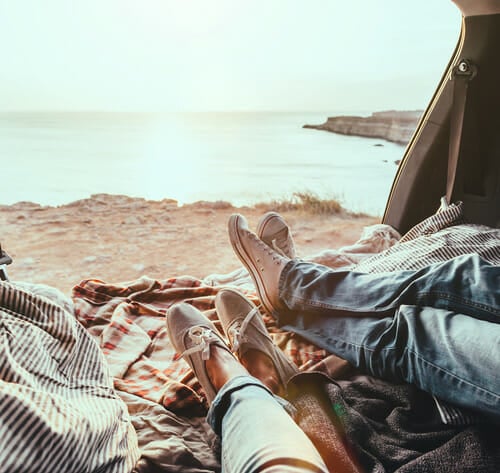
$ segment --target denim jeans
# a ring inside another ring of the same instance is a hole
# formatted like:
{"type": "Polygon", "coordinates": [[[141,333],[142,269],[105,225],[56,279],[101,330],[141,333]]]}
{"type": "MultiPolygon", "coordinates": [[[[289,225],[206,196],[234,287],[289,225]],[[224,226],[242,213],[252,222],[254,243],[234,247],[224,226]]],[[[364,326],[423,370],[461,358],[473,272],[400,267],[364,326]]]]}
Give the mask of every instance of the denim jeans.
{"type": "Polygon", "coordinates": [[[221,437],[222,453],[222,472],[227,473],[250,473],[254,472],[277,473],[327,473],[328,471],[321,457],[305,433],[299,428],[274,395],[258,380],[250,376],[239,376],[227,382],[217,394],[210,408],[207,419],[213,430],[221,437]]]}
{"type": "Polygon", "coordinates": [[[499,421],[500,415],[500,267],[492,266],[476,255],[466,255],[416,271],[368,274],[332,269],[316,264],[293,260],[286,265],[281,275],[279,286],[279,297],[289,310],[275,314],[281,327],[295,332],[328,351],[342,357],[369,374],[396,382],[407,381],[443,400],[489,414],[499,421]]]}

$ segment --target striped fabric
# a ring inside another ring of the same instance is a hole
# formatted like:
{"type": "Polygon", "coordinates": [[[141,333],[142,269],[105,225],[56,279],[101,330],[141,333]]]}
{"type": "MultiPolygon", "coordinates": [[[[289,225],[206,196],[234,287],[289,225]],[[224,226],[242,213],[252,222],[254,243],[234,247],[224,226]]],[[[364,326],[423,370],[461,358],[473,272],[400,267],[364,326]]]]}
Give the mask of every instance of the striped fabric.
{"type": "Polygon", "coordinates": [[[373,273],[388,272],[400,270],[417,270],[434,263],[443,262],[458,256],[471,253],[476,253],[484,259],[494,265],[500,265],[500,230],[480,225],[464,224],[463,219],[463,212],[462,203],[451,205],[447,208],[426,219],[414,227],[389,249],[364,260],[351,269],[355,271],[373,273]]]}
{"type": "Polygon", "coordinates": [[[21,289],[13,284],[1,281],[0,289],[0,471],[12,473],[18,472],[57,473],[95,472],[112,473],[131,472],[139,455],[136,436],[129,420],[126,407],[113,390],[112,383],[104,358],[97,345],[70,313],[47,298],[21,289]]]}

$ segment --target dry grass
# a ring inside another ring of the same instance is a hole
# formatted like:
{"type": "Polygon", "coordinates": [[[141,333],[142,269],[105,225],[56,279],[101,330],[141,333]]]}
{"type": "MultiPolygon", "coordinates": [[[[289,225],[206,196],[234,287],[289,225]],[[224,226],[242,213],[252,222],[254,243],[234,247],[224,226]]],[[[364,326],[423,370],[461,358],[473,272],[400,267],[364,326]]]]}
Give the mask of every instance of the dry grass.
{"type": "Polygon", "coordinates": [[[344,209],[338,199],[333,198],[329,199],[323,199],[319,197],[314,193],[309,191],[293,193],[291,197],[280,199],[275,199],[269,202],[258,203],[255,207],[268,211],[284,212],[289,211],[298,211],[313,215],[352,215],[361,216],[358,214],[353,214],[344,209]]]}

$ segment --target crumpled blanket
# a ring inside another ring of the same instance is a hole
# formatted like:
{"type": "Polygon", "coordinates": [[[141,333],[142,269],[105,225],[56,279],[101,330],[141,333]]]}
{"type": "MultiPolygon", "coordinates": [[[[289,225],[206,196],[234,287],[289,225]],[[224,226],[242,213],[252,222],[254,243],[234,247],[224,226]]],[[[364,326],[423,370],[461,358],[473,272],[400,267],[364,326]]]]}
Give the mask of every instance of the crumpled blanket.
{"type": "Polygon", "coordinates": [[[377,472],[413,473],[417,472],[448,473],[472,472],[477,473],[495,473],[500,471],[500,446],[497,441],[500,433],[500,426],[487,423],[460,427],[443,424],[433,407],[433,402],[429,395],[408,384],[393,384],[371,377],[361,376],[338,382],[338,387],[333,383],[328,384],[328,392],[331,402],[335,404],[343,403],[346,411],[342,420],[347,435],[357,446],[360,460],[366,471],[377,472]]]}
{"type": "Polygon", "coordinates": [[[104,359],[96,343],[74,318],[69,301],[46,286],[19,285],[0,281],[0,470],[7,472],[50,472],[59,473],[96,471],[110,473],[127,473],[131,470],[139,455],[136,435],[129,418],[126,406],[113,390],[112,381],[104,359]]]}
{"type": "MultiPolygon", "coordinates": [[[[180,301],[189,302],[202,311],[218,325],[214,306],[215,296],[222,286],[213,286],[195,278],[186,276],[159,281],[144,277],[129,283],[109,284],[96,280],[85,280],[73,289],[73,299],[77,318],[97,342],[109,364],[115,388],[128,405],[141,448],[141,458],[135,471],[152,471],[152,465],[165,471],[180,471],[188,473],[200,473],[208,471],[218,471],[219,465],[215,452],[206,447],[216,439],[193,434],[196,425],[204,434],[211,432],[205,422],[206,406],[204,395],[198,382],[184,359],[178,357],[167,336],[165,321],[166,310],[173,304],[180,301]],[[160,437],[153,446],[150,442],[152,430],[160,437]],[[173,434],[178,438],[160,438],[173,434]]],[[[279,331],[270,317],[264,317],[266,324],[276,343],[299,365],[315,364],[325,357],[325,352],[289,333],[279,331]]],[[[249,292],[248,297],[258,302],[254,294],[249,292]]]]}
{"type": "MultiPolygon", "coordinates": [[[[237,287],[258,304],[252,281],[246,271],[241,268],[227,275],[213,274],[201,280],[186,276],[158,281],[145,277],[133,282],[110,284],[96,280],[84,280],[72,291],[76,316],[98,343],[111,367],[115,387],[128,404],[141,446],[142,456],[135,471],[180,471],[194,473],[219,470],[217,458],[207,447],[212,441],[203,418],[206,406],[203,393],[185,361],[176,356],[167,336],[164,321],[166,310],[174,303],[184,301],[191,303],[218,324],[214,308],[214,298],[220,288],[229,285],[237,287]],[[151,429],[161,436],[168,432],[176,439],[157,440],[151,445],[151,429]],[[196,424],[203,435],[194,434],[191,428],[196,424]],[[189,424],[186,435],[178,434],[189,424]],[[188,416],[190,422],[182,424],[188,416]]],[[[356,244],[336,250],[325,251],[310,258],[315,261],[335,267],[349,266],[361,271],[394,270],[411,259],[411,255],[418,255],[420,264],[449,256],[446,242],[456,242],[454,226],[460,225],[461,208],[459,204],[431,217],[402,238],[391,227],[384,225],[369,227],[356,244]],[[445,228],[444,239],[431,238],[445,228]],[[387,269],[380,269],[387,260],[387,269]]],[[[363,436],[353,437],[361,446],[367,471],[392,471],[422,456],[422,463],[414,462],[411,471],[434,471],[425,467],[426,462],[437,462],[442,452],[436,443],[428,443],[429,451],[425,450],[425,440],[418,446],[419,451],[411,453],[411,434],[406,440],[403,435],[408,424],[401,424],[399,433],[390,438],[390,442],[398,442],[398,434],[403,436],[401,442],[408,442],[408,448],[389,450],[386,457],[375,445],[378,440],[384,445],[386,434],[383,430],[373,429],[373,435],[363,444],[363,436]],[[391,460],[391,450],[398,458],[391,460]]],[[[326,353],[291,333],[279,330],[271,318],[264,316],[265,323],[274,340],[302,370],[321,367],[330,372],[349,373],[351,368],[347,363],[332,355],[325,358],[326,353]]],[[[430,396],[423,393],[427,415],[432,417],[432,428],[437,431],[446,430],[454,434],[463,430],[443,426],[430,396]]],[[[484,246],[486,256],[496,255],[495,240],[498,246],[498,234],[491,233],[484,246]]],[[[462,236],[472,228],[470,243],[478,243],[477,234],[487,229],[477,227],[463,226],[462,236]]],[[[367,402],[375,395],[375,406],[380,392],[361,387],[359,397],[366,395],[367,402]]],[[[396,400],[409,394],[404,389],[415,389],[405,385],[402,389],[391,396],[396,400]]],[[[358,413],[354,416],[359,416],[371,425],[369,412],[358,413]]],[[[481,441],[475,444],[480,450],[470,457],[481,457],[481,441]]],[[[384,423],[398,420],[387,410],[388,417],[384,423]]],[[[383,390],[392,389],[390,384],[380,381],[383,390]]],[[[402,407],[395,403],[395,413],[402,407]]],[[[468,247],[464,242],[462,252],[468,247]]]]}
{"type": "Polygon", "coordinates": [[[141,456],[134,469],[134,473],[155,472],[182,473],[205,473],[219,471],[221,466],[215,452],[218,446],[218,439],[207,423],[204,416],[200,417],[188,415],[182,416],[178,415],[156,403],[134,395],[123,392],[118,392],[128,407],[134,428],[136,429],[141,456]]]}
{"type": "MultiPolygon", "coordinates": [[[[500,431],[500,426],[485,423],[463,427],[444,425],[433,406],[432,397],[412,385],[391,383],[368,376],[358,375],[355,370],[343,372],[340,380],[335,382],[320,373],[300,373],[297,378],[304,377],[301,381],[303,391],[314,393],[315,398],[326,397],[331,412],[324,415],[332,418],[339,437],[348,449],[351,464],[360,465],[360,471],[376,473],[424,473],[457,473],[461,472],[494,473],[500,471],[500,446],[497,441],[500,431]]],[[[324,426],[318,421],[311,424],[306,431],[311,438],[324,437],[324,426]]],[[[338,445],[339,439],[333,440],[333,448],[338,445]]],[[[333,450],[327,442],[323,447],[333,450]]],[[[346,468],[339,471],[352,471],[346,468]]]]}

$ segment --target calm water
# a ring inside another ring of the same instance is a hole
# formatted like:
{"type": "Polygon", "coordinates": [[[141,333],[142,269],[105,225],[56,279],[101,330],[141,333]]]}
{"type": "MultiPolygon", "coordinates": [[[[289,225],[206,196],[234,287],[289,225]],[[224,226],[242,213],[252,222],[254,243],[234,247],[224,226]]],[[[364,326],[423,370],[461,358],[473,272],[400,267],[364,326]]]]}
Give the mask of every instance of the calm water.
{"type": "Polygon", "coordinates": [[[402,157],[404,147],[379,140],[350,137],[301,128],[304,123],[322,123],[329,113],[282,113],[116,114],[106,113],[0,113],[0,152],[2,183],[0,194],[0,204],[30,201],[53,205],[64,204],[97,193],[124,194],[152,199],[173,198],[185,203],[201,200],[227,200],[239,205],[288,196],[297,191],[312,191],[323,197],[337,197],[348,209],[376,214],[382,213],[396,170],[394,161],[402,157]]]}

